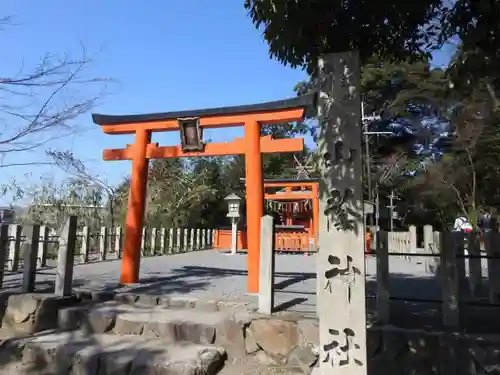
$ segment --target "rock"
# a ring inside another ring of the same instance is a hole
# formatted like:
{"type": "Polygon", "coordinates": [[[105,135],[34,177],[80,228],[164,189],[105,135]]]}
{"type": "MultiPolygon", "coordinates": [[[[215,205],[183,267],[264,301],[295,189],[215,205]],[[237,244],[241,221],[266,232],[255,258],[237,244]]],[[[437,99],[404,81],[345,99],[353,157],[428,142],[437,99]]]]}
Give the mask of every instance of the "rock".
{"type": "Polygon", "coordinates": [[[171,296],[168,301],[168,306],[174,308],[194,308],[196,305],[197,299],[189,297],[179,296],[171,296]]]}
{"type": "Polygon", "coordinates": [[[10,295],[8,299],[6,311],[2,322],[2,326],[12,329],[14,332],[23,333],[37,332],[43,330],[57,328],[58,324],[58,310],[78,303],[78,299],[76,296],[60,297],[49,294],[34,294],[24,294],[10,295]]]}
{"type": "Polygon", "coordinates": [[[105,356],[101,356],[99,369],[100,369],[99,375],[101,374],[112,375],[130,374],[130,370],[132,363],[134,359],[137,354],[137,350],[132,350],[128,348],[125,348],[120,351],[108,351],[105,356]]]}
{"type": "Polygon", "coordinates": [[[246,301],[235,301],[219,300],[221,301],[217,301],[218,310],[230,309],[239,308],[245,309],[249,307],[250,306],[250,302],[246,301]]]}
{"type": "Polygon", "coordinates": [[[75,353],[72,359],[71,370],[71,374],[78,375],[88,375],[99,374],[100,363],[101,355],[101,351],[99,347],[93,346],[89,346],[80,350],[75,353]]]}
{"type": "Polygon", "coordinates": [[[87,302],[92,301],[92,292],[86,291],[75,291],[74,294],[78,299],[79,301],[83,302],[87,302]]]}
{"type": "Polygon", "coordinates": [[[171,341],[180,341],[185,340],[191,342],[203,344],[213,343],[216,339],[225,337],[225,322],[230,318],[229,314],[216,311],[216,312],[201,311],[196,309],[153,309],[148,321],[145,326],[144,334],[164,338],[171,341]]]}
{"type": "Polygon", "coordinates": [[[139,294],[141,295],[138,295],[135,303],[142,306],[150,306],[150,307],[158,305],[160,301],[160,297],[155,295],[139,294]]]}
{"type": "Polygon", "coordinates": [[[90,333],[105,333],[111,331],[114,327],[117,315],[117,312],[111,308],[99,308],[89,312],[85,319],[85,323],[83,327],[84,331],[90,333]]]}
{"type": "Polygon", "coordinates": [[[229,313],[230,309],[226,311],[220,311],[219,314],[227,314],[223,320],[217,325],[216,344],[225,347],[230,358],[245,356],[246,352],[246,345],[245,334],[246,329],[252,320],[252,314],[246,311],[229,313]]]}
{"type": "Polygon", "coordinates": [[[305,346],[310,344],[319,345],[319,322],[316,320],[306,319],[302,319],[297,322],[300,333],[300,345],[305,346]]]}
{"type": "Polygon", "coordinates": [[[40,304],[35,315],[35,323],[32,332],[38,332],[44,330],[57,328],[58,324],[58,316],[59,310],[76,305],[80,303],[79,299],[75,295],[67,296],[55,296],[51,294],[47,295],[41,295],[37,295],[40,299],[40,304]]]}
{"type": "Polygon", "coordinates": [[[92,292],[91,293],[91,300],[94,302],[105,302],[114,300],[116,295],[114,292],[108,291],[94,291],[92,292]]]}
{"type": "Polygon", "coordinates": [[[224,350],[214,347],[198,347],[192,344],[177,344],[171,347],[167,347],[168,351],[160,352],[156,352],[153,345],[145,345],[139,349],[131,364],[130,371],[130,375],[154,374],[177,375],[195,375],[199,374],[214,375],[224,366],[224,350]]]}
{"type": "Polygon", "coordinates": [[[134,303],[138,300],[138,296],[130,293],[123,293],[121,294],[116,294],[114,298],[116,300],[115,301],[126,304],[136,304],[134,303]]]}
{"type": "Polygon", "coordinates": [[[262,364],[268,366],[279,366],[281,363],[278,362],[273,358],[263,351],[259,351],[255,353],[255,358],[262,364]]]}
{"type": "Polygon", "coordinates": [[[127,313],[118,316],[113,330],[116,334],[123,335],[140,335],[143,333],[145,324],[149,319],[150,314],[144,313],[134,314],[127,313]]]}
{"type": "Polygon", "coordinates": [[[34,315],[40,303],[40,300],[36,298],[34,294],[20,294],[9,296],[5,315],[4,319],[9,319],[12,323],[17,324],[23,323],[29,320],[34,318],[34,315]]]}
{"type": "Polygon", "coordinates": [[[12,339],[0,340],[0,363],[2,364],[1,369],[5,364],[12,363],[16,363],[21,361],[24,347],[24,340],[15,339],[10,338],[12,339]]]}
{"type": "Polygon", "coordinates": [[[207,374],[216,374],[220,371],[224,364],[226,357],[226,353],[224,349],[220,348],[215,349],[213,348],[206,348],[201,350],[200,350],[198,355],[202,368],[204,368],[207,374]]]}
{"type": "Polygon", "coordinates": [[[76,332],[64,332],[62,333],[49,333],[35,338],[26,343],[23,355],[23,365],[38,374],[59,373],[86,374],[119,375],[117,374],[144,375],[148,374],[189,375],[203,374],[215,375],[224,364],[225,352],[221,347],[191,344],[169,344],[157,339],[149,339],[137,336],[92,335],[76,332]]]}
{"type": "Polygon", "coordinates": [[[318,359],[318,355],[312,346],[295,346],[291,351],[288,356],[287,363],[288,367],[293,367],[298,368],[302,370],[304,374],[310,374],[311,370],[316,364],[318,359]]]}
{"type": "Polygon", "coordinates": [[[258,346],[264,350],[269,356],[285,358],[294,346],[299,345],[299,333],[297,325],[292,322],[275,319],[269,319],[267,320],[262,319],[253,321],[250,325],[249,331],[255,340],[258,346]]]}
{"type": "Polygon", "coordinates": [[[244,334],[245,326],[233,318],[228,318],[220,323],[217,327],[216,341],[215,341],[217,345],[221,345],[227,349],[229,357],[232,358],[245,355],[245,339],[244,334]]]}
{"type": "Polygon", "coordinates": [[[82,324],[84,317],[88,314],[89,308],[86,306],[73,306],[75,307],[70,307],[62,309],[58,311],[58,327],[65,330],[72,330],[80,328],[82,324]]]}
{"type": "Polygon", "coordinates": [[[246,328],[245,337],[245,352],[248,354],[252,354],[260,350],[261,348],[257,345],[256,341],[253,337],[251,331],[247,330],[246,328]]]}
{"type": "Polygon", "coordinates": [[[190,322],[176,321],[163,321],[153,320],[145,323],[143,334],[148,337],[159,337],[166,340],[168,342],[180,342],[184,341],[199,344],[211,344],[215,342],[216,327],[199,324],[190,324],[190,322]]]}
{"type": "Polygon", "coordinates": [[[3,319],[6,311],[8,300],[8,298],[13,294],[9,292],[4,292],[0,291],[0,323],[3,319]]]}
{"type": "Polygon", "coordinates": [[[303,319],[303,317],[300,313],[289,311],[280,311],[274,314],[274,316],[270,317],[270,319],[276,319],[288,321],[297,323],[298,321],[303,319]]]}
{"type": "Polygon", "coordinates": [[[197,300],[195,304],[195,308],[200,310],[213,312],[218,311],[218,301],[216,300],[197,300]]]}

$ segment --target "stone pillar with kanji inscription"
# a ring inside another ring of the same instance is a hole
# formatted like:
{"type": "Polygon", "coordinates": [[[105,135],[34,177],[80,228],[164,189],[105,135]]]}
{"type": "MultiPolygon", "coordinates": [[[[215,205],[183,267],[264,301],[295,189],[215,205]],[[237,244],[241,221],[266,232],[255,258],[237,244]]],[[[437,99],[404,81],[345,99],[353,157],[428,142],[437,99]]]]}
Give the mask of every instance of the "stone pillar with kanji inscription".
{"type": "Polygon", "coordinates": [[[323,375],[341,374],[346,375],[367,375],[366,340],[365,273],[364,246],[364,228],[363,215],[361,142],[362,132],[360,106],[360,73],[358,52],[352,51],[327,55],[319,60],[317,77],[319,134],[318,147],[320,154],[319,166],[322,176],[320,187],[319,253],[317,257],[317,304],[320,332],[320,367],[316,372],[323,375]]]}

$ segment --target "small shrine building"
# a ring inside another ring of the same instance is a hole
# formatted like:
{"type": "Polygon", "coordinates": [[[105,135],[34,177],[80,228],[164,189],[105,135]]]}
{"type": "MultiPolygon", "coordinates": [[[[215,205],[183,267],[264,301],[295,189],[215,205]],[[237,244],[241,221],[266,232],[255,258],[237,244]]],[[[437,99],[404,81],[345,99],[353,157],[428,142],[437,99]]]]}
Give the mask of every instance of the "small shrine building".
{"type": "MultiPolygon", "coordinates": [[[[307,253],[317,251],[317,247],[319,211],[319,179],[310,178],[302,179],[264,179],[264,185],[265,213],[275,217],[275,250],[285,252],[303,252],[307,253]]],[[[231,247],[231,229],[218,229],[215,235],[215,248],[226,250],[231,247]]],[[[246,230],[241,224],[238,233],[237,248],[244,251],[247,247],[247,237],[246,230]]]]}

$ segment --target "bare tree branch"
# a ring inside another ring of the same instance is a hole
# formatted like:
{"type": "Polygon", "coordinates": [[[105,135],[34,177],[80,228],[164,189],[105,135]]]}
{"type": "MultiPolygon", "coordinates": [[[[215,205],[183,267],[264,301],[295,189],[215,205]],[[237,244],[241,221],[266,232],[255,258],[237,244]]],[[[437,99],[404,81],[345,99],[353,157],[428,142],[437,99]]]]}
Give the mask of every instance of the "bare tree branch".
{"type": "MultiPolygon", "coordinates": [[[[49,53],[42,57],[38,64],[30,68],[26,68],[23,61],[18,71],[11,74],[0,74],[0,158],[4,158],[10,153],[31,150],[46,144],[56,138],[60,138],[71,134],[81,128],[73,121],[80,115],[89,111],[102,96],[106,89],[106,84],[112,80],[104,78],[86,78],[86,71],[93,60],[82,45],[79,57],[75,58],[65,55],[61,57],[49,53]],[[83,92],[83,96],[76,95],[83,92]]],[[[0,18],[0,31],[4,25],[10,25],[12,21],[9,17],[0,18]]]]}

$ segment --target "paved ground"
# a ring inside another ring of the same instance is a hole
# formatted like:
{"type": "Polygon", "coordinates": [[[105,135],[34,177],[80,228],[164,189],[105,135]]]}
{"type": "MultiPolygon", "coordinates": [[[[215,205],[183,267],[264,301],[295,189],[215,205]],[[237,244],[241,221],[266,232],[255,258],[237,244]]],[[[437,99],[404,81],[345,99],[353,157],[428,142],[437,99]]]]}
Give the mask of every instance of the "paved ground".
{"type": "MultiPolygon", "coordinates": [[[[118,259],[75,266],[74,275],[74,288],[86,290],[109,290],[164,295],[184,294],[195,297],[212,298],[242,299],[256,302],[256,296],[247,294],[247,258],[245,254],[231,255],[222,254],[213,250],[209,250],[165,256],[159,256],[143,258],[141,264],[140,283],[132,287],[122,287],[118,285],[121,263],[118,259]]],[[[425,266],[420,262],[421,258],[410,261],[397,257],[390,257],[390,269],[391,323],[400,326],[440,325],[440,305],[441,293],[438,279],[432,274],[425,272],[425,266]],[[430,301],[422,302],[422,298],[430,301]]],[[[316,314],[316,257],[300,255],[276,255],[276,309],[297,311],[313,318],[316,314]]],[[[366,261],[367,304],[369,317],[375,312],[376,292],[376,258],[369,256],[366,261]]],[[[37,288],[53,285],[56,272],[54,268],[46,268],[37,274],[37,288]]],[[[3,289],[18,288],[22,275],[18,273],[5,275],[3,289]]],[[[468,315],[468,320],[484,321],[482,312],[477,315],[468,315]]],[[[488,310],[497,318],[500,309],[488,310]]],[[[483,275],[486,276],[486,270],[483,266],[483,275]]],[[[488,291],[484,288],[485,297],[488,291]]]]}
{"type": "MultiPolygon", "coordinates": [[[[98,290],[107,289],[133,290],[137,292],[156,294],[188,294],[194,296],[204,296],[254,300],[256,297],[246,294],[247,280],[247,256],[243,254],[232,256],[209,250],[205,251],[143,258],[141,263],[140,284],[130,288],[119,288],[117,284],[120,273],[120,261],[114,260],[75,266],[74,283],[75,288],[98,290]]],[[[279,307],[313,314],[316,304],[316,257],[300,255],[276,255],[276,302],[279,307]]],[[[391,262],[392,283],[395,294],[416,297],[429,288],[425,284],[433,281],[432,275],[426,274],[423,266],[395,257],[391,262]]],[[[367,258],[367,284],[369,293],[375,292],[375,259],[367,258]]],[[[37,281],[43,284],[52,282],[55,278],[55,269],[49,268],[38,272],[37,281]]],[[[15,287],[19,282],[21,274],[6,276],[4,287],[15,287]]]]}

